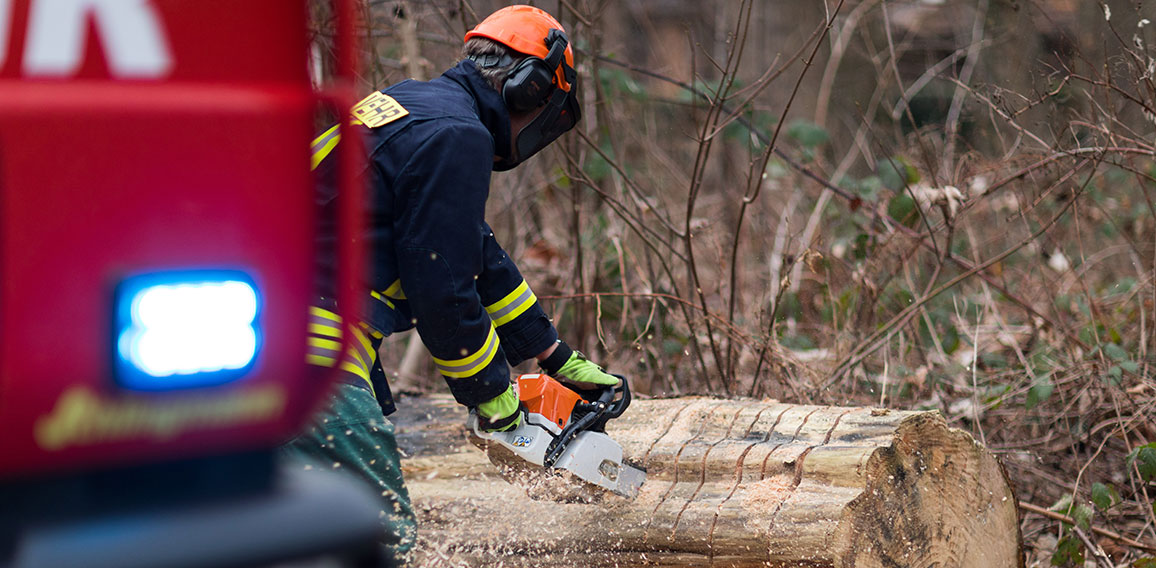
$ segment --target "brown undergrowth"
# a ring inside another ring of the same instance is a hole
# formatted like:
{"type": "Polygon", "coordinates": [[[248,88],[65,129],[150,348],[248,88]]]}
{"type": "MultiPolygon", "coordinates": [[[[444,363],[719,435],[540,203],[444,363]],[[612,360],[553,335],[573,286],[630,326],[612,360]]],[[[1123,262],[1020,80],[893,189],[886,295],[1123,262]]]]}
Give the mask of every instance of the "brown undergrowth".
{"type": "MultiPolygon", "coordinates": [[[[626,374],[643,397],[701,393],[776,398],[790,402],[937,410],[999,454],[1019,494],[1028,566],[1156,566],[1156,267],[1156,56],[1151,21],[1153,2],[829,0],[825,2],[549,0],[537,4],[558,15],[575,40],[585,114],[580,126],[528,165],[493,179],[488,219],[569,342],[618,373],[626,374]]],[[[409,76],[428,78],[453,63],[460,35],[502,1],[418,1],[365,2],[367,87],[380,88],[409,76]]],[[[401,389],[441,389],[440,381],[403,336],[391,338],[383,350],[401,389]]],[[[321,2],[315,6],[318,52],[325,54],[327,19],[321,2]]]]}

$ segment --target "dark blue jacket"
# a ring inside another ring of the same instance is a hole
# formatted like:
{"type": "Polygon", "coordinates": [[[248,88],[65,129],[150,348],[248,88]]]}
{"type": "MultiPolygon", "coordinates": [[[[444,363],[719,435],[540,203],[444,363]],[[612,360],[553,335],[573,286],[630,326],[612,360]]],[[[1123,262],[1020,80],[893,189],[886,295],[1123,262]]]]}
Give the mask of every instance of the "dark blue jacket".
{"type": "MultiPolygon", "coordinates": [[[[504,393],[509,384],[508,364],[518,364],[540,353],[556,341],[558,334],[513,262],[502,249],[484,219],[494,155],[505,156],[510,152],[509,116],[500,94],[485,82],[471,61],[464,61],[429,82],[407,80],[382,90],[408,113],[373,128],[361,127],[370,159],[366,176],[372,193],[366,239],[371,251],[368,288],[374,292],[362,321],[384,335],[416,327],[458,402],[471,407],[504,393]]],[[[327,152],[318,166],[324,219],[334,219],[336,191],[331,179],[337,152],[327,152]]],[[[322,274],[332,274],[334,263],[332,223],[325,223],[321,232],[322,274]]],[[[328,278],[321,283],[322,294],[332,298],[333,285],[328,278]]],[[[315,142],[315,160],[321,147],[315,142]]]]}

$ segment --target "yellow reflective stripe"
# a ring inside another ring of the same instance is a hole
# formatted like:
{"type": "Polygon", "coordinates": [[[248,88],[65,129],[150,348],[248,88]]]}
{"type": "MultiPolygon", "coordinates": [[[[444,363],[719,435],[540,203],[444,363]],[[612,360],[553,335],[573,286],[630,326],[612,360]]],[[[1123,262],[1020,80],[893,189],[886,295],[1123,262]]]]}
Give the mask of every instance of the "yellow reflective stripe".
{"type": "Polygon", "coordinates": [[[333,367],[336,363],[336,359],[331,357],[309,353],[306,356],[306,362],[313,365],[325,367],[333,367]]]}
{"type": "Polygon", "coordinates": [[[373,347],[371,342],[365,334],[361,330],[355,329],[354,332],[354,337],[361,346],[361,351],[357,354],[362,358],[363,362],[367,362],[366,367],[369,368],[376,359],[373,347]]]}
{"type": "MultiPolygon", "coordinates": [[[[338,352],[341,343],[312,337],[308,339],[311,348],[306,355],[306,361],[311,364],[328,367],[332,367],[338,362],[335,356],[338,352]]],[[[341,360],[341,368],[368,379],[369,375],[369,366],[364,363],[363,355],[354,350],[341,360]]]]}
{"type": "Polygon", "coordinates": [[[340,140],[341,136],[339,131],[340,125],[336,125],[315,139],[312,144],[311,170],[315,170],[318,166],[332,151],[336,147],[340,140]]]}
{"type": "Polygon", "coordinates": [[[487,338],[483,346],[473,353],[463,358],[454,360],[433,359],[441,374],[450,378],[463,378],[473,376],[485,368],[492,361],[498,350],[499,341],[495,328],[491,325],[487,338]]]}
{"type": "MultiPolygon", "coordinates": [[[[338,354],[341,346],[341,342],[315,337],[308,337],[307,341],[310,348],[310,354],[317,355],[323,353],[334,355],[338,354]]],[[[363,353],[356,348],[351,350],[343,358],[342,363],[355,363],[361,368],[368,368],[363,353]]],[[[322,355],[331,360],[330,366],[332,366],[332,361],[336,361],[335,357],[328,355],[322,355]]]]}
{"type": "MultiPolygon", "coordinates": [[[[351,361],[343,361],[340,367],[343,370],[351,373],[369,382],[369,372],[363,367],[351,361]]],[[[373,384],[369,383],[371,390],[373,384]]]]}
{"type": "Polygon", "coordinates": [[[485,308],[496,325],[500,326],[513,320],[530,308],[538,301],[524,279],[521,284],[501,300],[485,308]]]}
{"type": "Polygon", "coordinates": [[[401,300],[405,300],[406,296],[401,286],[401,280],[397,278],[383,293],[384,295],[390,298],[401,300]]]}
{"type": "Polygon", "coordinates": [[[325,309],[311,306],[309,310],[310,315],[330,320],[340,324],[342,320],[340,316],[335,313],[325,309]]]}
{"type": "Polygon", "coordinates": [[[391,309],[395,309],[397,307],[391,301],[383,296],[377,292],[371,291],[370,293],[373,298],[383,302],[391,309]]]}
{"type": "MultiPolygon", "coordinates": [[[[365,380],[370,392],[375,393],[370,377],[372,367],[376,360],[376,355],[371,342],[361,328],[353,328],[353,343],[344,355],[340,353],[342,332],[341,317],[331,311],[316,307],[310,307],[309,335],[307,339],[306,363],[330,368],[338,364],[338,356],[341,358],[339,368],[365,380]]],[[[363,322],[361,327],[368,327],[363,322]]]]}
{"type": "Polygon", "coordinates": [[[308,332],[315,335],[339,338],[341,337],[341,328],[315,323],[309,323],[308,328],[308,332]]]}
{"type": "MultiPolygon", "coordinates": [[[[331,311],[316,307],[310,307],[310,321],[308,325],[308,332],[314,335],[340,340],[342,333],[341,317],[331,311]]],[[[359,329],[354,328],[354,336],[361,348],[359,351],[355,350],[363,362],[367,361],[371,364],[376,360],[372,344],[366,334],[375,332],[365,322],[359,322],[359,329]]],[[[339,341],[310,337],[310,345],[333,350],[339,349],[340,345],[339,341]]]]}
{"type": "MultiPolygon", "coordinates": [[[[356,344],[351,346],[352,347],[346,355],[344,362],[348,362],[351,360],[366,369],[370,368],[372,363],[376,360],[372,356],[372,346],[363,334],[355,330],[354,337],[356,341],[362,345],[360,350],[356,344]]],[[[341,345],[340,341],[336,341],[315,337],[309,337],[308,341],[311,346],[315,346],[332,351],[335,353],[339,350],[341,345]]]]}
{"type": "MultiPolygon", "coordinates": [[[[375,393],[370,377],[369,372],[354,363],[350,361],[346,361],[341,364],[340,368],[366,381],[366,383],[371,393],[375,393]]],[[[334,366],[337,361],[333,358],[309,354],[306,358],[306,362],[312,365],[330,368],[334,366]]]]}
{"type": "Polygon", "coordinates": [[[316,337],[308,337],[307,340],[308,345],[312,347],[319,347],[334,352],[338,352],[341,346],[341,342],[333,340],[316,337]]]}

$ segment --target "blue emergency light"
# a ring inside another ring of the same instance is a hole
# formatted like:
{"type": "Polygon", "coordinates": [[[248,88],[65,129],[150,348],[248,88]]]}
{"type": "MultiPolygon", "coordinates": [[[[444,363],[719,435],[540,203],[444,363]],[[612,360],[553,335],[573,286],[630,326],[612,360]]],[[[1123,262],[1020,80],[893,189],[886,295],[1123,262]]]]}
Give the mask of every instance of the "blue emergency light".
{"type": "Polygon", "coordinates": [[[241,378],[252,368],[261,346],[261,335],[258,319],[261,309],[261,298],[253,279],[243,272],[232,270],[199,270],[154,273],[135,276],[122,281],[116,290],[115,351],[117,381],[121,386],[136,390],[159,391],[218,385],[241,378]]]}

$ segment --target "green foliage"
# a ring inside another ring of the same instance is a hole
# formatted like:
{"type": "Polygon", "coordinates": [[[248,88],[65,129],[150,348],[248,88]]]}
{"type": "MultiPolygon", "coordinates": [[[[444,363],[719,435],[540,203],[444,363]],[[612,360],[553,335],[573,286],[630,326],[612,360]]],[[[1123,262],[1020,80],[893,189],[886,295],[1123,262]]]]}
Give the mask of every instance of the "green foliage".
{"type": "Polygon", "coordinates": [[[573,181],[567,172],[567,171],[560,167],[558,167],[553,170],[554,176],[554,183],[559,187],[563,189],[569,189],[572,185],[573,181]]]}
{"type": "Polygon", "coordinates": [[[1132,174],[1126,170],[1117,166],[1112,166],[1107,169],[1104,176],[1109,187],[1119,187],[1129,182],[1132,178],[1132,174]]]}
{"type": "MultiPolygon", "coordinates": [[[[1121,346],[1113,342],[1102,345],[1102,350],[1105,356],[1114,363],[1108,370],[1105,378],[1109,384],[1115,385],[1119,385],[1122,381],[1124,371],[1134,373],[1139,370],[1139,364],[1131,360],[1129,354],[1121,346]]],[[[1119,337],[1118,332],[1112,333],[1116,330],[1109,330],[1109,336],[1115,338],[1119,337]]]]}
{"type": "Polygon", "coordinates": [[[857,180],[850,178],[844,178],[841,183],[842,186],[852,191],[861,198],[867,201],[874,201],[883,187],[883,183],[879,177],[873,175],[857,180]]]}
{"type": "Polygon", "coordinates": [[[1056,366],[1054,355],[1050,349],[1046,347],[1041,347],[1032,350],[1029,360],[1031,370],[1039,376],[1049,374],[1056,366]]]}
{"type": "Polygon", "coordinates": [[[802,316],[802,305],[797,293],[790,291],[785,291],[782,295],[779,301],[779,305],[775,307],[777,321],[783,321],[789,319],[799,320],[802,316]]]}
{"type": "Polygon", "coordinates": [[[1104,292],[1105,297],[1121,294],[1126,294],[1131,292],[1135,288],[1138,283],[1136,279],[1130,276],[1126,276],[1116,281],[1105,289],[1104,292]]]}
{"type": "Polygon", "coordinates": [[[1106,343],[1103,348],[1105,354],[1111,361],[1119,362],[1128,359],[1128,355],[1126,351],[1116,343],[1106,343]]]}
{"type": "Polygon", "coordinates": [[[789,349],[800,351],[814,349],[816,346],[815,341],[806,334],[798,333],[781,336],[778,341],[781,345],[789,349]]]}
{"type": "Polygon", "coordinates": [[[914,166],[905,158],[901,156],[893,156],[879,159],[876,163],[876,171],[884,186],[894,191],[899,191],[907,185],[917,183],[920,179],[920,175],[914,166]]]}
{"type": "MultiPolygon", "coordinates": [[[[606,180],[612,173],[613,169],[609,162],[596,152],[591,152],[588,156],[584,168],[587,176],[595,182],[600,183],[606,180]]],[[[613,148],[608,139],[599,146],[603,153],[613,159],[614,155],[613,148]]]]}
{"type": "Polygon", "coordinates": [[[1098,482],[1093,484],[1091,492],[1092,501],[1095,506],[1102,511],[1106,511],[1116,504],[1120,503],[1120,495],[1114,486],[1110,484],[1106,485],[1098,482]]]}
{"type": "Polygon", "coordinates": [[[1046,401],[1052,394],[1055,388],[1048,374],[1035,379],[1027,394],[1025,404],[1025,409],[1029,410],[1046,401]]]}
{"type": "Polygon", "coordinates": [[[1084,530],[1090,530],[1090,523],[1094,512],[1092,508],[1084,504],[1074,502],[1071,495],[1063,495],[1050,509],[1070,517],[1075,523],[1079,527],[1084,530]]]}
{"type": "Polygon", "coordinates": [[[915,299],[914,295],[907,289],[901,286],[891,285],[888,290],[889,302],[888,308],[897,312],[906,308],[913,303],[915,299]]]}
{"type": "Polygon", "coordinates": [[[889,201],[887,211],[888,215],[902,224],[912,228],[917,225],[919,218],[918,210],[914,199],[906,192],[895,194],[889,201]]]}
{"type": "Polygon", "coordinates": [[[961,344],[961,337],[956,327],[949,322],[944,327],[940,338],[941,344],[944,351],[947,355],[952,355],[957,351],[961,344]]]}
{"type": "Polygon", "coordinates": [[[607,65],[599,68],[599,77],[603,90],[610,96],[624,95],[636,101],[645,101],[648,96],[645,88],[641,86],[627,70],[607,65]]]}
{"type": "Polygon", "coordinates": [[[1143,481],[1148,482],[1156,479],[1156,441],[1134,449],[1127,457],[1127,462],[1129,469],[1134,465],[1138,470],[1143,481]]]}
{"type": "Polygon", "coordinates": [[[783,161],[776,158],[768,161],[764,174],[768,177],[774,179],[782,178],[788,175],[789,171],[783,161]]]}
{"type": "Polygon", "coordinates": [[[917,318],[920,344],[928,346],[934,345],[934,339],[938,340],[945,354],[952,355],[958,350],[961,344],[961,337],[950,313],[945,307],[937,307],[929,310],[927,318],[917,318]],[[927,319],[929,319],[932,326],[929,330],[927,319]]]}
{"type": "Polygon", "coordinates": [[[1057,83],[1054,78],[1050,78],[1047,91],[1051,100],[1057,104],[1064,105],[1068,103],[1072,100],[1074,91],[1068,83],[1057,83]]]}
{"type": "Polygon", "coordinates": [[[835,298],[835,302],[824,302],[820,309],[820,315],[825,323],[837,325],[844,325],[852,311],[859,302],[859,289],[851,287],[842,292],[835,298]]]}
{"type": "Polygon", "coordinates": [[[1000,369],[1007,368],[1009,363],[1007,356],[1005,354],[998,352],[984,352],[979,354],[979,360],[982,367],[989,369],[1000,369]]]}
{"type": "Polygon", "coordinates": [[[799,119],[794,121],[788,126],[787,135],[796,141],[805,148],[813,149],[826,143],[829,141],[829,135],[826,130],[814,123],[803,119],[799,119]]]}
{"type": "Polygon", "coordinates": [[[1136,560],[1132,564],[1132,568],[1156,568],[1156,557],[1149,557],[1136,560]]]}
{"type": "MultiPolygon", "coordinates": [[[[1104,337],[1107,333],[1107,329],[1101,324],[1094,324],[1081,327],[1078,333],[1079,338],[1086,343],[1094,345],[1100,341],[1099,338],[1104,337]]],[[[1081,308],[1082,313],[1087,306],[1080,297],[1076,297],[1076,302],[1081,308]]]]}
{"type": "Polygon", "coordinates": [[[863,260],[868,257],[872,248],[872,241],[869,235],[865,234],[858,234],[855,239],[851,251],[854,259],[859,260],[863,260]]]}
{"type": "MultiPolygon", "coordinates": [[[[1052,565],[1063,567],[1081,567],[1085,561],[1083,544],[1073,534],[1069,533],[1058,541],[1056,550],[1051,559],[1052,565]]],[[[1071,495],[1066,495],[1053,504],[1050,509],[1070,517],[1074,521],[1075,525],[1086,531],[1090,530],[1091,522],[1094,512],[1092,508],[1084,504],[1077,504],[1073,502],[1071,495]]]]}
{"type": "Polygon", "coordinates": [[[1059,567],[1082,567],[1085,561],[1083,545],[1074,536],[1069,535],[1057,542],[1057,549],[1051,559],[1051,565],[1059,567]]]}
{"type": "Polygon", "coordinates": [[[664,340],[662,345],[663,353],[668,356],[671,356],[679,354],[685,350],[686,343],[675,339],[668,339],[670,338],[664,340]]]}
{"type": "Polygon", "coordinates": [[[1121,367],[1118,365],[1113,365],[1108,370],[1104,378],[1107,383],[1114,386],[1119,386],[1122,382],[1122,376],[1123,372],[1121,367]]]}

